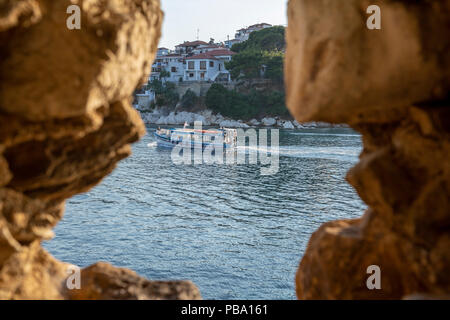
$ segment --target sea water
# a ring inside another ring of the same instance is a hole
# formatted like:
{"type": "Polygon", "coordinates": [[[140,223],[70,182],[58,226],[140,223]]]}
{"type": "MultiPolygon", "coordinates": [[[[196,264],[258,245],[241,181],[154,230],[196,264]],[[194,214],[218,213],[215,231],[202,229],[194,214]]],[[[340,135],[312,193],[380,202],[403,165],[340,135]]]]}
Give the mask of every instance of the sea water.
{"type": "Polygon", "coordinates": [[[311,234],[325,221],[358,217],[364,212],[365,205],[345,179],[346,172],[357,162],[361,147],[361,136],[349,129],[280,130],[279,169],[275,175],[261,176],[259,164],[221,165],[174,165],[171,160],[171,150],[157,148],[153,134],[155,127],[147,127],[148,133],[141,141],[133,145],[133,154],[119,164],[117,169],[100,184],[87,193],[78,195],[67,201],[65,216],[55,229],[56,237],[43,245],[58,259],[84,267],[99,261],[106,261],[118,266],[133,269],[141,275],[153,280],[190,279],[197,285],[204,299],[295,299],[295,274],[311,234]]]}

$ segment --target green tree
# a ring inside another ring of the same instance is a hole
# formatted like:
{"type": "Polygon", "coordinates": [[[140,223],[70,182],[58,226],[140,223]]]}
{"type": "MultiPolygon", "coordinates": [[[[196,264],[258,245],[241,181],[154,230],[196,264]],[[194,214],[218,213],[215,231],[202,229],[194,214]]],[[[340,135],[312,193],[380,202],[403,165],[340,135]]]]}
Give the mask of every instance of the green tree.
{"type": "Polygon", "coordinates": [[[232,51],[237,52],[241,52],[247,50],[253,50],[270,51],[274,50],[277,51],[281,51],[286,48],[285,35],[285,28],[282,26],[274,26],[276,27],[267,28],[257,31],[251,33],[248,40],[241,43],[234,44],[231,49],[232,51]]]}
{"type": "Polygon", "coordinates": [[[228,105],[228,100],[227,102],[228,96],[228,90],[222,85],[214,83],[209,89],[207,92],[205,99],[205,103],[208,108],[215,112],[222,113],[222,114],[226,113],[228,105]]]}
{"type": "Polygon", "coordinates": [[[246,79],[259,78],[262,69],[263,63],[263,54],[261,51],[253,50],[245,50],[233,56],[231,61],[227,62],[225,65],[226,68],[230,73],[232,79],[235,80],[242,78],[246,79]]]}
{"type": "Polygon", "coordinates": [[[164,82],[164,83],[160,80],[154,79],[149,85],[149,89],[155,92],[155,104],[158,106],[166,106],[172,108],[174,108],[179,100],[179,96],[176,91],[176,87],[174,83],[170,82],[164,82]]]}
{"type": "Polygon", "coordinates": [[[272,51],[270,52],[266,51],[263,55],[263,62],[265,66],[265,72],[264,77],[273,81],[277,83],[283,83],[284,79],[284,53],[277,51],[272,51]]]}
{"type": "Polygon", "coordinates": [[[165,70],[166,69],[163,69],[160,71],[159,78],[162,80],[166,78],[169,78],[171,76],[170,72],[165,70]]]}
{"type": "Polygon", "coordinates": [[[182,107],[185,109],[189,110],[193,108],[198,102],[198,98],[196,94],[190,89],[188,89],[182,97],[180,102],[182,107]]]}

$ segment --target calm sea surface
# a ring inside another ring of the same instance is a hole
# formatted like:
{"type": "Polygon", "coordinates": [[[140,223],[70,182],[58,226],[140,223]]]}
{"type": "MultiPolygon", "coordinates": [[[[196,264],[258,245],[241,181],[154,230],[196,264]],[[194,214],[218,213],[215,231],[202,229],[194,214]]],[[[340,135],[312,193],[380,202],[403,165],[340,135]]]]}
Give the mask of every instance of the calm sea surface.
{"type": "Polygon", "coordinates": [[[361,147],[360,135],[349,129],[321,129],[280,131],[279,173],[271,176],[260,176],[260,165],[172,165],[170,151],[155,147],[152,127],[148,127],[148,134],[133,147],[133,155],[120,163],[117,169],[100,184],[88,193],[75,196],[67,202],[65,217],[55,229],[56,237],[44,245],[56,258],[84,267],[99,261],[107,261],[117,266],[130,268],[147,278],[156,280],[177,279],[190,279],[198,286],[204,299],[295,299],[294,280],[297,267],[312,233],[325,221],[360,216],[365,208],[353,189],[345,182],[346,171],[356,163],[361,147]]]}

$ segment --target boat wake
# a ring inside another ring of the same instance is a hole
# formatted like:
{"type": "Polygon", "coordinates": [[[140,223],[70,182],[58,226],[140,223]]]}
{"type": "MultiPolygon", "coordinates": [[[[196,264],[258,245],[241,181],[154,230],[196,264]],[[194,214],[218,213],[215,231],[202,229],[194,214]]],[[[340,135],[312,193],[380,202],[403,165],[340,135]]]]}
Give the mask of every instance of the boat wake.
{"type": "Polygon", "coordinates": [[[238,146],[236,151],[239,153],[246,153],[246,154],[263,152],[269,154],[286,157],[301,158],[326,158],[340,160],[353,160],[358,157],[359,151],[353,148],[345,147],[316,147],[294,146],[279,146],[278,148],[274,147],[266,146],[265,147],[259,146],[252,147],[238,146]]]}

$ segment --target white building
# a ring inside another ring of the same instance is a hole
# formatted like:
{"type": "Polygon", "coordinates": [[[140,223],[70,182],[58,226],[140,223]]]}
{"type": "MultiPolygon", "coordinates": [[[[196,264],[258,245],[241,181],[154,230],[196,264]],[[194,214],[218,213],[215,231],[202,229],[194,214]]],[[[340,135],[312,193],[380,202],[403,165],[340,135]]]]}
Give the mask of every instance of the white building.
{"type": "Polygon", "coordinates": [[[182,55],[174,53],[168,53],[170,54],[159,55],[158,54],[152,66],[152,72],[148,81],[152,81],[156,79],[160,79],[162,69],[169,72],[170,76],[168,77],[161,78],[161,80],[166,81],[176,82],[183,78],[184,74],[184,62],[185,64],[184,58],[182,55]]]}
{"type": "Polygon", "coordinates": [[[215,82],[213,81],[227,82],[231,81],[229,71],[225,67],[225,62],[230,61],[234,52],[224,49],[219,50],[214,50],[185,58],[186,63],[185,70],[184,81],[206,81],[215,82]]]}
{"type": "Polygon", "coordinates": [[[192,50],[193,55],[194,54],[198,54],[205,53],[216,50],[220,50],[227,49],[219,46],[215,44],[209,44],[207,45],[201,45],[192,50]]]}
{"type": "Polygon", "coordinates": [[[206,42],[197,40],[198,41],[186,41],[183,43],[176,46],[175,47],[175,52],[183,55],[192,54],[193,50],[200,46],[201,45],[207,46],[210,45],[206,42]]]}
{"type": "Polygon", "coordinates": [[[176,54],[170,54],[166,55],[163,59],[163,63],[164,69],[170,73],[169,77],[165,79],[166,81],[177,82],[181,80],[179,79],[182,79],[184,75],[185,61],[183,56],[175,53],[176,54]]]}
{"type": "Polygon", "coordinates": [[[270,24],[265,23],[261,23],[259,24],[251,25],[251,26],[237,30],[235,35],[235,39],[225,41],[225,43],[230,49],[233,44],[243,42],[248,40],[251,33],[257,31],[263,30],[263,29],[272,27],[272,25],[270,24]]]}
{"type": "Polygon", "coordinates": [[[157,56],[161,56],[166,55],[170,53],[170,50],[168,48],[162,47],[160,48],[158,48],[157,52],[157,56]]]}
{"type": "Polygon", "coordinates": [[[227,82],[231,81],[229,73],[225,67],[225,62],[230,61],[233,54],[235,53],[224,47],[219,45],[202,41],[189,41],[176,46],[175,53],[166,48],[158,48],[157,56],[152,66],[152,72],[149,78],[150,82],[156,79],[164,82],[168,81],[176,83],[182,81],[216,81],[227,82]],[[163,71],[168,72],[169,76],[165,76],[161,77],[163,71]]]}
{"type": "Polygon", "coordinates": [[[241,41],[237,39],[233,39],[231,40],[226,40],[224,43],[227,48],[231,49],[231,48],[234,44],[242,42],[243,41],[241,41]]]}

